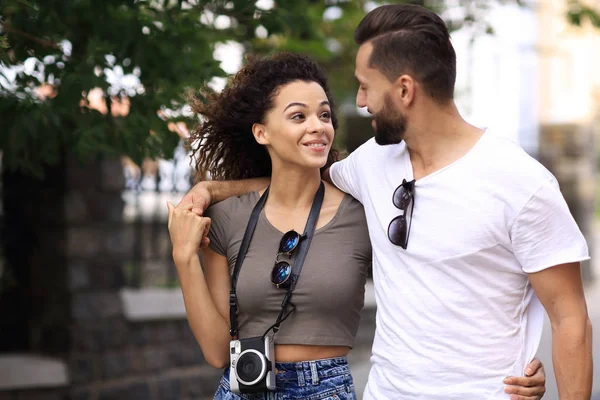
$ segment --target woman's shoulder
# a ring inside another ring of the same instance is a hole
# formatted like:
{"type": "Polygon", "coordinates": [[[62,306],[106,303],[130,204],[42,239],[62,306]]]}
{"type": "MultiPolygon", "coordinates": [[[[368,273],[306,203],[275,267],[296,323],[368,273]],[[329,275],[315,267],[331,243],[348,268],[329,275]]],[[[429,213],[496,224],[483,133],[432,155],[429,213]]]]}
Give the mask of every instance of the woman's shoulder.
{"type": "Polygon", "coordinates": [[[364,257],[364,260],[370,263],[372,252],[366,216],[363,205],[356,199],[349,194],[341,192],[342,199],[335,217],[335,220],[331,227],[331,233],[336,236],[336,241],[352,242],[354,251],[364,257]]]}
{"type": "Polygon", "coordinates": [[[344,193],[344,200],[343,202],[344,208],[340,210],[343,217],[344,218],[354,224],[358,224],[360,228],[367,230],[367,224],[365,212],[363,205],[359,201],[349,194],[344,193]]]}
{"type": "Polygon", "coordinates": [[[340,207],[351,203],[353,207],[358,207],[362,208],[361,203],[349,194],[341,190],[334,185],[324,181],[325,186],[326,190],[325,199],[327,201],[331,204],[339,205],[340,207]]]}
{"type": "Polygon", "coordinates": [[[327,182],[323,181],[325,188],[325,193],[324,204],[332,206],[337,206],[342,205],[346,197],[346,193],[342,191],[332,184],[327,182]]]}
{"type": "Polygon", "coordinates": [[[336,217],[337,222],[344,226],[348,226],[358,224],[357,228],[361,229],[362,228],[366,229],[366,219],[364,209],[361,203],[351,195],[340,190],[333,185],[326,183],[326,189],[330,196],[329,202],[337,207],[336,217]]]}

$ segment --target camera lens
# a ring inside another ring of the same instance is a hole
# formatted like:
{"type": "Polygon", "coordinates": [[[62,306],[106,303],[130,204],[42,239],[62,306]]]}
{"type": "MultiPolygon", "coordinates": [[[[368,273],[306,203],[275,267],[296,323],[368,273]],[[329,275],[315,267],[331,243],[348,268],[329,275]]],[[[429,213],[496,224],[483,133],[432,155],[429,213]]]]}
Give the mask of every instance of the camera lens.
{"type": "Polygon", "coordinates": [[[253,385],[262,379],[266,372],[266,364],[264,358],[264,356],[255,350],[249,350],[242,353],[238,359],[236,366],[236,373],[239,381],[247,385],[253,385]]]}

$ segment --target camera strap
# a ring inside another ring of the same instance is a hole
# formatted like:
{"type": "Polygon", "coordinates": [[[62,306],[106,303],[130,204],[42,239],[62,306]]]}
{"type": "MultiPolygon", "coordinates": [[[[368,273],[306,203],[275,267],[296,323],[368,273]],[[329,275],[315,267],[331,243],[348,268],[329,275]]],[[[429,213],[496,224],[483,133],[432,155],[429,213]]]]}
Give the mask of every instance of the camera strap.
{"type": "MultiPolygon", "coordinates": [[[[315,195],[304,231],[299,244],[298,244],[296,256],[293,263],[290,287],[287,290],[281,305],[281,310],[274,325],[268,329],[263,337],[272,329],[277,332],[281,323],[287,316],[284,317],[285,311],[291,299],[292,293],[295,288],[297,282],[313,236],[323,200],[325,188],[322,181],[315,195]]],[[[233,338],[238,333],[237,320],[237,296],[236,292],[237,282],[242,265],[246,255],[261,212],[266,202],[270,188],[267,188],[255,206],[252,212],[239,250],[231,280],[230,301],[230,334],[233,338]]]]}

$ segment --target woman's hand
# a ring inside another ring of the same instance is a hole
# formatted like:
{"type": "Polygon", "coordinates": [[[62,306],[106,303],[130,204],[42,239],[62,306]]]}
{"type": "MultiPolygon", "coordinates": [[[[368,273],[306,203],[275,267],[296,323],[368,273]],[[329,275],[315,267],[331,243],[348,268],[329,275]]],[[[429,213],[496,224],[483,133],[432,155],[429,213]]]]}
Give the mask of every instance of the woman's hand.
{"type": "Polygon", "coordinates": [[[180,203],[177,207],[168,202],[167,205],[169,210],[168,221],[168,227],[173,248],[173,258],[176,264],[189,262],[197,254],[200,249],[202,241],[208,234],[211,222],[210,218],[200,216],[192,212],[193,204],[187,203],[180,203]]]}
{"type": "MultiPolygon", "coordinates": [[[[211,205],[212,199],[212,195],[209,189],[209,182],[204,181],[198,183],[191,188],[176,207],[192,205],[191,211],[202,217],[205,210],[211,205]]],[[[201,243],[201,248],[206,248],[209,244],[209,239],[205,236],[201,243]]]]}
{"type": "Polygon", "coordinates": [[[526,376],[522,377],[508,377],[503,381],[506,385],[505,392],[511,395],[509,400],[538,400],[542,398],[546,390],[545,386],[546,378],[544,368],[541,362],[536,358],[525,368],[526,376]]]}

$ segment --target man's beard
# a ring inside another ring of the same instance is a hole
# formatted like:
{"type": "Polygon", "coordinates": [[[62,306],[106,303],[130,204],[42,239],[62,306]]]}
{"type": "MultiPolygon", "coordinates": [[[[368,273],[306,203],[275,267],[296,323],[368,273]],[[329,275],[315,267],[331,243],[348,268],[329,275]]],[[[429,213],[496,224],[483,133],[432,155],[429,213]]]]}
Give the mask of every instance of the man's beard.
{"type": "Polygon", "coordinates": [[[384,100],[384,105],[381,111],[374,115],[375,125],[375,141],[380,145],[388,145],[401,143],[403,139],[406,128],[406,119],[401,112],[394,110],[390,96],[386,93],[384,100]]]}

